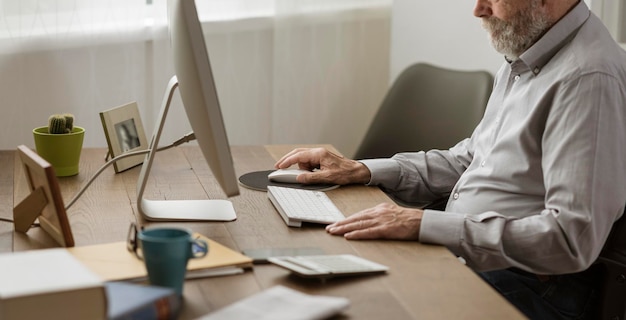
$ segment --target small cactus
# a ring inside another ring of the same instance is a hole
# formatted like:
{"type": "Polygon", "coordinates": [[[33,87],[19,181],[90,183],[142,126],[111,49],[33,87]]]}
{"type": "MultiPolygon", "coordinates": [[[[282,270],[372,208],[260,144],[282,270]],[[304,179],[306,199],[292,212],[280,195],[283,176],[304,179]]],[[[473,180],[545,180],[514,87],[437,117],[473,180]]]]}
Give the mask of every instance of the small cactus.
{"type": "Polygon", "coordinates": [[[68,132],[72,132],[74,120],[74,116],[71,114],[64,114],[63,117],[64,117],[66,121],[65,126],[68,132]]]}
{"type": "Polygon", "coordinates": [[[49,117],[48,124],[48,132],[51,134],[58,134],[71,133],[73,126],[73,119],[74,121],[73,115],[69,114],[65,114],[61,115],[56,114],[49,117]]]}

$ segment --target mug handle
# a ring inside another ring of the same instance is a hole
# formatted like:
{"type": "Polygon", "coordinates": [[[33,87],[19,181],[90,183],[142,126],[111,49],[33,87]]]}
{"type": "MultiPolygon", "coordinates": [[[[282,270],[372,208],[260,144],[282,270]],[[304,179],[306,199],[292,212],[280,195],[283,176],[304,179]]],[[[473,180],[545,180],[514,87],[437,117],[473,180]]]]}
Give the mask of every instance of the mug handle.
{"type": "Polygon", "coordinates": [[[201,258],[207,255],[209,250],[207,242],[201,239],[192,239],[190,249],[191,247],[191,258],[201,258]]]}

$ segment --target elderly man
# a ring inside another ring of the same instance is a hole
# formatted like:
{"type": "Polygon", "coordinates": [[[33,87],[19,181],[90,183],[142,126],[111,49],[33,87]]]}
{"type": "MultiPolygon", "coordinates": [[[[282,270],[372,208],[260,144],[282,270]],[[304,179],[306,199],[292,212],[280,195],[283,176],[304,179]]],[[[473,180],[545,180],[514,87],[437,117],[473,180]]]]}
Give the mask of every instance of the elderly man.
{"type": "Polygon", "coordinates": [[[444,245],[461,258],[524,313],[532,319],[583,319],[592,316],[598,273],[590,267],[599,254],[613,224],[622,215],[626,200],[626,55],[599,20],[581,0],[478,0],[474,12],[482,21],[496,50],[504,55],[505,61],[497,74],[493,90],[484,117],[471,136],[448,150],[396,154],[392,158],[355,161],[335,155],[323,149],[295,149],[276,163],[276,168],[286,168],[295,164],[304,169],[320,169],[298,176],[299,183],[375,184],[397,199],[417,204],[423,204],[441,197],[449,197],[445,211],[401,207],[394,204],[383,204],[354,214],[343,221],[327,226],[328,233],[351,239],[403,239],[444,245]]]}

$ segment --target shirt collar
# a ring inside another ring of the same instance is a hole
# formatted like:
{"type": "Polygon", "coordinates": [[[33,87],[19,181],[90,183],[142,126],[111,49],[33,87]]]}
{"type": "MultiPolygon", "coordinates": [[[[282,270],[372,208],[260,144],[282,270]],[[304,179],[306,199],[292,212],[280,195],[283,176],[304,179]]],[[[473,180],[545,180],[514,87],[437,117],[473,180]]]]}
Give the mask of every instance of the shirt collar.
{"type": "Polygon", "coordinates": [[[517,62],[525,64],[527,68],[537,75],[541,70],[557,52],[575,36],[578,30],[589,17],[591,12],[584,1],[579,1],[579,3],[568,13],[563,17],[553,26],[534,44],[522,54],[517,62]]]}

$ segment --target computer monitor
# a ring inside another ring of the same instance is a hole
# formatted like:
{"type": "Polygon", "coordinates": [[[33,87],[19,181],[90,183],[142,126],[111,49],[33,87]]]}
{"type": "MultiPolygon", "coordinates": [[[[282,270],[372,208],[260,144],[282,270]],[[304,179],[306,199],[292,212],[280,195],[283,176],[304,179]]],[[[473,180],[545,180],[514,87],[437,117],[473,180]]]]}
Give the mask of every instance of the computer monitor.
{"type": "Polygon", "coordinates": [[[231,221],[237,218],[231,201],[221,199],[199,200],[150,200],[142,198],[154,157],[157,151],[159,140],[175,88],[179,89],[186,114],[198,144],[215,178],[226,195],[230,197],[239,194],[239,189],[221,110],[205,43],[194,0],[169,0],[168,4],[169,30],[173,61],[176,75],[170,80],[164,96],[158,121],[149,146],[150,151],[146,156],[138,181],[137,191],[137,209],[147,220],[186,221],[184,220],[231,221]]]}

